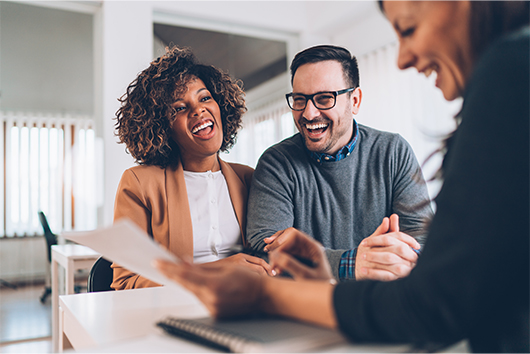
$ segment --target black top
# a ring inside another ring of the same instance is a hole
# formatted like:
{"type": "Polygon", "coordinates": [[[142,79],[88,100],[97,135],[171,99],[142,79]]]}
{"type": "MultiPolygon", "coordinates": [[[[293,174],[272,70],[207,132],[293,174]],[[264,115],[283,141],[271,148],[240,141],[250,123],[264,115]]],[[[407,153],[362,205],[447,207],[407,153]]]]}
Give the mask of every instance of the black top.
{"type": "Polygon", "coordinates": [[[473,352],[529,352],[529,130],[530,28],[526,28],[493,44],[480,59],[466,88],[461,116],[462,120],[449,146],[444,162],[444,184],[436,200],[438,210],[432,221],[426,243],[416,266],[407,278],[387,283],[372,281],[339,283],[334,292],[334,305],[341,330],[354,341],[401,342],[435,342],[449,344],[465,338],[469,339],[473,352]]]}

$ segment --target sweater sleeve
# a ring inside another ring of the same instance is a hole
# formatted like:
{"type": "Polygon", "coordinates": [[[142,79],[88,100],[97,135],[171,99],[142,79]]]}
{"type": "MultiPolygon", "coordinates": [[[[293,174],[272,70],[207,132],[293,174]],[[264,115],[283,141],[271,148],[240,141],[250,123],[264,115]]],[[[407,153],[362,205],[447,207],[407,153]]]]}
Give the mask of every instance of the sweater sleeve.
{"type": "MultiPolygon", "coordinates": [[[[147,201],[143,193],[137,177],[130,169],[124,172],[119,185],[115,201],[114,216],[115,221],[125,217],[129,218],[150,235],[152,234],[150,219],[151,212],[147,201]]],[[[114,276],[111,287],[117,290],[140,288],[159,286],[160,285],[136,274],[131,272],[115,263],[112,264],[114,276]]]]}
{"type": "Polygon", "coordinates": [[[468,84],[461,114],[462,121],[453,138],[444,162],[444,184],[437,198],[437,212],[432,222],[422,256],[408,277],[387,283],[369,281],[339,283],[334,291],[334,305],[340,328],[347,336],[356,341],[414,342],[419,343],[427,341],[449,343],[468,337],[473,350],[483,352],[508,351],[528,351],[529,253],[529,59],[528,36],[517,43],[503,42],[491,48],[478,64],[468,84]]]}
{"type": "Polygon", "coordinates": [[[293,181],[290,175],[290,167],[287,161],[289,160],[280,152],[271,147],[261,157],[254,173],[250,190],[247,219],[247,239],[250,243],[251,247],[261,250],[266,245],[263,239],[272,235],[276,232],[293,226],[294,219],[293,204],[293,181]]]}
{"type": "Polygon", "coordinates": [[[393,161],[390,167],[393,175],[392,212],[400,215],[400,231],[408,234],[416,238],[423,245],[425,240],[426,226],[432,218],[433,214],[430,204],[430,200],[425,181],[420,166],[410,145],[399,135],[393,150],[393,161]]]}

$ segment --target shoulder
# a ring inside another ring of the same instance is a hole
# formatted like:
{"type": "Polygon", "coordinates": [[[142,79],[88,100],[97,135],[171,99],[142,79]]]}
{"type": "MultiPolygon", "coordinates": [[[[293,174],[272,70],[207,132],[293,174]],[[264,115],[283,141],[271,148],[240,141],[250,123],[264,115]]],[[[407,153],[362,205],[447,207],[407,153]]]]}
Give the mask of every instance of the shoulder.
{"type": "Polygon", "coordinates": [[[483,54],[479,59],[470,79],[470,83],[466,93],[481,86],[490,80],[489,85],[481,90],[494,90],[498,84],[504,84],[514,92],[524,89],[528,91],[530,60],[530,27],[525,27],[517,31],[503,37],[494,42],[483,54]]]}
{"type": "Polygon", "coordinates": [[[252,167],[245,165],[237,163],[234,163],[228,162],[228,164],[238,176],[241,180],[247,181],[251,180],[254,170],[252,167]]]}
{"type": "Polygon", "coordinates": [[[378,149],[394,149],[396,148],[405,150],[410,149],[410,145],[408,143],[400,134],[391,132],[378,130],[358,123],[360,139],[360,145],[366,147],[378,149]]]}
{"type": "Polygon", "coordinates": [[[260,163],[262,160],[266,160],[270,162],[275,161],[280,161],[287,160],[292,161],[299,158],[301,156],[305,156],[306,152],[304,143],[303,139],[299,133],[296,134],[277,143],[266,149],[260,158],[260,163]]]}
{"type": "MultiPolygon", "coordinates": [[[[495,125],[497,131],[504,128],[513,132],[513,122],[528,124],[528,107],[530,80],[530,28],[526,27],[501,38],[492,44],[479,59],[470,79],[463,96],[464,100],[462,111],[462,124],[469,124],[469,117],[475,117],[476,124],[484,126],[489,119],[488,125],[495,125]],[[503,124],[498,124],[501,120],[503,124]]],[[[521,130],[526,129],[521,126],[521,130]]]]}
{"type": "Polygon", "coordinates": [[[162,168],[158,166],[150,165],[139,165],[130,168],[124,171],[122,178],[133,177],[133,176],[140,180],[147,178],[156,178],[158,177],[163,178],[166,172],[166,168],[162,168]]]}

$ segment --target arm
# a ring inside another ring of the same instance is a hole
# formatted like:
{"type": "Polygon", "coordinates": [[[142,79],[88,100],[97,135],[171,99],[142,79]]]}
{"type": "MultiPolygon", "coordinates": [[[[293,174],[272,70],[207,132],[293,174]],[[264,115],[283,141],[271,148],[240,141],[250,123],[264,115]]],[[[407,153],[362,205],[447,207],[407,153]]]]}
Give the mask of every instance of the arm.
{"type": "Polygon", "coordinates": [[[424,178],[420,167],[412,149],[408,143],[399,135],[397,141],[393,149],[393,160],[391,161],[390,172],[392,176],[393,185],[392,196],[392,209],[391,214],[397,214],[399,217],[399,229],[403,232],[415,238],[423,245],[425,241],[425,236],[427,232],[427,226],[433,215],[428,192],[424,178]]]}
{"type": "MultiPolygon", "coordinates": [[[[399,231],[399,217],[394,213],[390,218],[384,218],[381,224],[371,236],[362,241],[358,248],[344,252],[342,259],[346,259],[345,265],[342,261],[339,267],[339,280],[351,279],[362,280],[367,279],[387,281],[394,280],[408,275],[416,263],[418,255],[415,251],[420,249],[420,245],[414,238],[399,231]]],[[[296,254],[300,251],[296,247],[290,246],[292,239],[301,231],[291,228],[276,233],[272,236],[264,240],[267,244],[265,251],[279,250],[285,252],[296,254]]],[[[306,267],[302,269],[293,269],[284,265],[287,271],[303,278],[314,279],[321,278],[316,270],[311,270],[306,267]]],[[[312,254],[306,255],[311,258],[312,254]]]]}
{"type": "Polygon", "coordinates": [[[249,194],[247,221],[247,238],[252,248],[260,250],[265,246],[264,239],[271,236],[278,231],[293,226],[294,220],[293,190],[294,186],[290,172],[291,167],[287,164],[287,158],[277,151],[272,148],[264,153],[260,159],[253,176],[252,182],[249,194]]]}
{"type": "Polygon", "coordinates": [[[332,299],[334,284],[328,280],[331,276],[329,266],[321,245],[316,241],[294,228],[284,231],[287,236],[278,250],[271,252],[271,263],[275,267],[289,270],[296,278],[299,271],[304,271],[303,266],[287,252],[312,260],[316,266],[312,271],[320,274],[320,280],[316,281],[301,280],[297,281],[283,278],[262,276],[256,274],[243,267],[236,267],[227,264],[214,266],[205,264],[197,265],[182,263],[177,264],[165,261],[159,261],[154,265],[168,277],[179,283],[197,295],[213,316],[218,318],[231,317],[255,313],[264,313],[283,316],[301,320],[336,329],[337,323],[333,308],[332,299]]]}
{"type": "MultiPolygon", "coordinates": [[[[152,235],[151,223],[150,219],[151,211],[148,203],[142,192],[141,186],[134,172],[130,170],[126,170],[122,176],[115,199],[114,218],[115,221],[121,218],[126,217],[130,219],[150,235],[152,235]]],[[[118,290],[159,286],[160,285],[136,274],[131,272],[115,263],[113,263],[112,267],[114,271],[114,278],[111,287],[118,290]]]]}
{"type": "Polygon", "coordinates": [[[340,279],[369,279],[386,281],[393,280],[408,275],[416,263],[417,255],[410,252],[410,247],[417,250],[424,244],[428,222],[433,217],[428,193],[421,169],[409,144],[399,134],[395,136],[388,148],[391,153],[390,157],[385,166],[392,181],[392,201],[390,213],[400,221],[394,222],[389,229],[382,230],[380,226],[367,240],[370,243],[375,242],[370,246],[365,242],[361,243],[358,248],[341,252],[329,251],[328,257],[333,268],[336,268],[340,279]],[[395,239],[377,236],[398,231],[400,237],[395,239]],[[356,267],[364,268],[362,274],[356,267]],[[377,264],[374,259],[382,261],[377,264]]]}

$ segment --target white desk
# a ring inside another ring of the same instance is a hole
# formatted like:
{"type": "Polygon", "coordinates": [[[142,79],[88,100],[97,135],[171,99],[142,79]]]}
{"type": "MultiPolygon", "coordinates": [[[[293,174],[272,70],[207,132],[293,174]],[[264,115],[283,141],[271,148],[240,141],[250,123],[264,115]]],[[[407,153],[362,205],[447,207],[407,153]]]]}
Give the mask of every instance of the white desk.
{"type": "Polygon", "coordinates": [[[58,349],[59,341],[59,329],[58,325],[59,307],[58,309],[59,298],[58,265],[61,265],[65,270],[65,294],[74,294],[74,275],[77,270],[82,269],[90,269],[96,260],[99,258],[100,254],[85,246],[73,244],[64,244],[62,245],[55,245],[51,247],[52,253],[51,265],[52,299],[52,348],[55,353],[58,349]]]}
{"type": "MultiPolygon", "coordinates": [[[[162,333],[154,324],[166,316],[175,316],[185,318],[198,318],[208,316],[208,312],[195,296],[184,290],[171,287],[150,288],[69,295],[60,296],[60,308],[59,329],[61,333],[59,351],[71,345],[76,351],[80,350],[108,345],[117,342],[162,333]]],[[[204,352],[212,351],[211,349],[190,343],[190,345],[204,352]]]]}
{"type": "MultiPolygon", "coordinates": [[[[166,335],[154,324],[167,316],[172,316],[186,318],[198,318],[208,316],[208,312],[200,302],[192,295],[186,291],[168,287],[152,288],[70,295],[60,296],[60,318],[61,344],[59,350],[72,346],[76,352],[128,353],[199,352],[213,352],[211,348],[206,347],[166,335]]],[[[328,348],[327,352],[404,352],[412,348],[408,345],[359,345],[344,344],[328,348]]]]}

